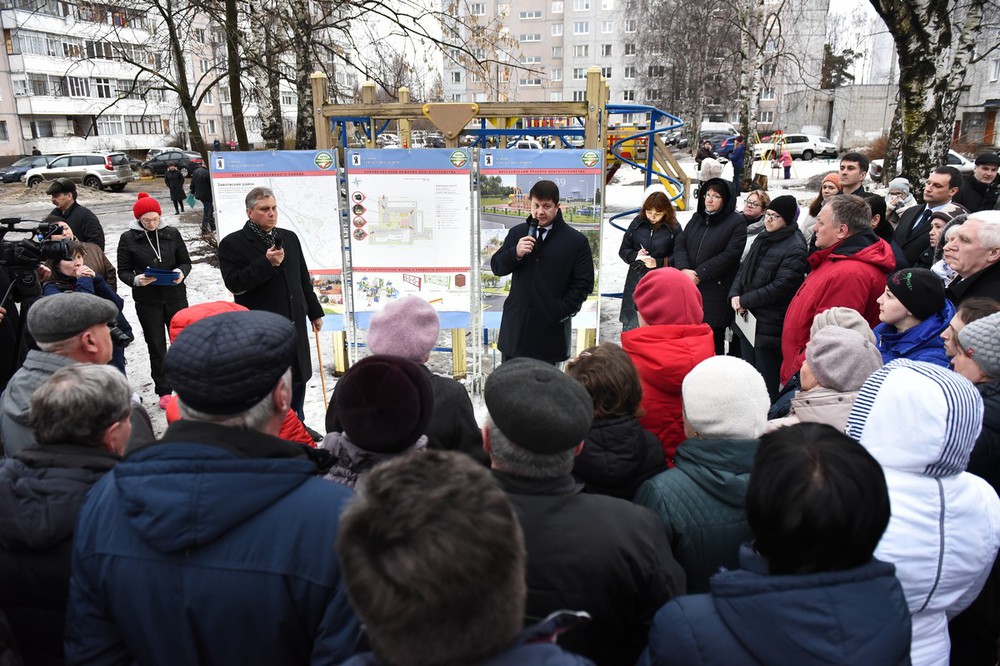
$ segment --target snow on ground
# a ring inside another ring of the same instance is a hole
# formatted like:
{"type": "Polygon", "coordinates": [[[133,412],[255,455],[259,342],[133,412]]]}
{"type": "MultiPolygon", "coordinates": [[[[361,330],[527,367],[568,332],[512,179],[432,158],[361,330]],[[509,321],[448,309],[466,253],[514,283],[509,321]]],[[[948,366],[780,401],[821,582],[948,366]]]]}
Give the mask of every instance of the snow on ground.
{"type": "MultiPolygon", "coordinates": [[[[214,261],[214,250],[199,234],[202,209],[199,203],[194,210],[175,215],[161,178],[130,184],[123,193],[100,192],[80,189],[79,203],[93,210],[101,220],[106,233],[106,254],[115,264],[119,238],[134,219],[131,208],[139,191],[147,191],[159,201],[166,221],[180,230],[192,257],[193,270],[186,280],[188,302],[192,304],[213,300],[231,300],[214,261]]],[[[599,292],[604,294],[621,292],[627,269],[617,254],[623,232],[607,221],[615,214],[640,207],[643,199],[644,183],[641,171],[624,166],[605,190],[605,220],[601,253],[599,292]]],[[[149,374],[149,360],[135,313],[130,287],[120,285],[119,292],[125,301],[125,313],[135,328],[137,339],[126,351],[129,378],[152,417],[155,431],[160,434],[166,427],[164,416],[158,405],[149,374]]],[[[333,339],[330,333],[320,333],[320,343],[324,372],[320,374],[314,338],[312,346],[314,373],[308,385],[305,407],[306,423],[322,433],[325,420],[324,384],[329,396],[336,381],[333,375],[333,339]]],[[[796,160],[793,166],[793,178],[787,181],[775,179],[779,172],[768,169],[771,197],[789,193],[806,206],[816,195],[816,189],[807,189],[809,179],[836,169],[836,160],[817,160],[807,162],[796,160]]],[[[41,189],[29,190],[19,183],[0,185],[0,203],[4,208],[4,216],[39,220],[52,210],[50,199],[41,189]]],[[[620,298],[601,298],[599,341],[620,342],[621,328],[618,319],[620,298]]],[[[429,365],[436,373],[448,374],[451,370],[451,354],[434,352],[429,365]]],[[[481,423],[487,412],[480,396],[474,396],[472,400],[481,423]]],[[[682,155],[681,165],[689,175],[696,176],[692,157],[682,155]]],[[[484,372],[493,367],[490,350],[484,350],[484,372]]],[[[450,333],[443,330],[439,345],[451,346],[450,333]]],[[[471,333],[466,337],[469,348],[482,340],[471,333]]],[[[681,211],[678,216],[683,225],[690,219],[691,211],[681,211]]],[[[630,215],[616,221],[624,228],[633,219],[630,215]]],[[[727,165],[722,177],[732,179],[732,168],[727,165]]],[[[6,240],[17,240],[15,234],[6,240]]]]}

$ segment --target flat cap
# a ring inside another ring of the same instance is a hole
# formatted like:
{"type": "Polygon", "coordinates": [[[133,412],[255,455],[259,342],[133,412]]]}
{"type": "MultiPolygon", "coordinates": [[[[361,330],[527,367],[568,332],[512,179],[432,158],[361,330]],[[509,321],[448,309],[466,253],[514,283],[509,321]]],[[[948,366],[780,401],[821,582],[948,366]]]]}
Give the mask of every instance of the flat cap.
{"type": "Polygon", "coordinates": [[[492,421],[511,442],[520,447],[539,454],[555,454],[575,447],[582,442],[590,429],[594,410],[592,398],[582,384],[561,372],[553,366],[538,360],[526,358],[517,358],[502,363],[488,378],[485,384],[484,398],[492,421]]]}
{"type": "Polygon", "coordinates": [[[49,185],[46,191],[47,195],[53,195],[63,193],[75,193],[77,189],[76,185],[69,178],[57,178],[49,185]]]}
{"type": "Polygon", "coordinates": [[[1000,166],[1000,154],[992,152],[985,152],[978,154],[974,162],[975,166],[986,165],[1000,166]]]}
{"type": "Polygon", "coordinates": [[[292,363],[296,352],[296,332],[292,323],[285,317],[266,311],[247,311],[222,313],[194,322],[180,333],[166,354],[164,368],[167,378],[184,404],[200,412],[220,415],[235,414],[245,411],[265,398],[275,387],[279,380],[292,363]]]}
{"type": "Polygon", "coordinates": [[[71,338],[97,324],[105,324],[116,320],[118,313],[117,307],[110,301],[88,293],[68,292],[44,297],[35,302],[28,310],[27,319],[28,330],[37,342],[44,343],[57,342],[71,338]]]}

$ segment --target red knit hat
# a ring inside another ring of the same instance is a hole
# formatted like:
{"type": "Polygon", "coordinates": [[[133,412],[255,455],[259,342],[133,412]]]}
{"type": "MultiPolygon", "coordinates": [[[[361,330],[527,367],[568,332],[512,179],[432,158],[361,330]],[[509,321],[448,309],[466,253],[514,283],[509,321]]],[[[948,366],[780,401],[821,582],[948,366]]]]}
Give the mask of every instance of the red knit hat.
{"type": "Polygon", "coordinates": [[[702,323],[704,317],[702,295],[691,279],[675,268],[665,267],[649,271],[637,284],[633,296],[636,308],[647,325],[690,325],[702,323]]]}
{"type": "Polygon", "coordinates": [[[136,219],[140,219],[145,213],[154,212],[162,216],[162,211],[160,206],[157,201],[145,192],[139,192],[137,200],[133,207],[133,212],[136,219]]]}

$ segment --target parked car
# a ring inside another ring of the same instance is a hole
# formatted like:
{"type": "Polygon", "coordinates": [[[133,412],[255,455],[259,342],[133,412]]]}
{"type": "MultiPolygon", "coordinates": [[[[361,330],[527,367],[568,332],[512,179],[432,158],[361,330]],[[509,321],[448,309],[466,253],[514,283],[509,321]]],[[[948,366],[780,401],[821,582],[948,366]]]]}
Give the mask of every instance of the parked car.
{"type": "Polygon", "coordinates": [[[396,134],[388,132],[383,132],[376,137],[376,142],[380,147],[384,147],[387,144],[393,143],[398,144],[399,142],[399,138],[396,134]]]}
{"type": "Polygon", "coordinates": [[[49,162],[55,159],[56,155],[33,155],[22,158],[0,171],[0,179],[4,183],[10,183],[20,181],[27,171],[33,168],[47,166],[49,162]]]}
{"type": "Polygon", "coordinates": [[[67,178],[77,183],[97,189],[109,188],[113,191],[122,191],[126,184],[137,179],[137,175],[132,170],[127,155],[120,152],[88,152],[63,155],[52,160],[48,165],[29,169],[22,178],[28,187],[35,187],[46,181],[50,181],[59,178],[67,178]]]}
{"type": "Polygon", "coordinates": [[[176,163],[179,171],[186,177],[198,166],[202,166],[204,162],[200,154],[192,152],[181,151],[175,149],[169,151],[161,152],[153,158],[142,164],[140,170],[141,172],[150,173],[155,176],[163,175],[167,170],[168,165],[172,162],[176,163]]]}
{"type": "Polygon", "coordinates": [[[810,160],[817,156],[835,158],[839,153],[839,148],[827,138],[817,135],[795,134],[786,134],[783,141],[778,141],[772,136],[762,139],[754,148],[754,156],[758,159],[767,152],[773,152],[777,146],[778,150],[787,149],[792,159],[799,158],[806,160],[810,160]]]}
{"type": "Polygon", "coordinates": [[[601,211],[600,206],[593,205],[591,206],[585,206],[575,209],[576,214],[591,216],[600,215],[601,211]]]}
{"type": "Polygon", "coordinates": [[[539,141],[531,139],[522,139],[509,142],[506,147],[509,149],[543,150],[543,147],[539,141]]]}
{"type": "MultiPolygon", "coordinates": [[[[975,167],[974,161],[970,160],[953,150],[949,150],[947,161],[947,166],[951,166],[957,168],[960,172],[964,174],[973,172],[975,167]]],[[[871,161],[869,168],[869,176],[873,181],[877,181],[881,180],[884,164],[884,159],[877,159],[871,161]]],[[[899,173],[902,168],[902,157],[900,156],[897,161],[896,173],[899,173]]]]}
{"type": "Polygon", "coordinates": [[[727,158],[731,156],[736,146],[735,141],[740,135],[737,134],[728,136],[718,143],[718,148],[713,143],[713,147],[718,155],[727,158]]]}

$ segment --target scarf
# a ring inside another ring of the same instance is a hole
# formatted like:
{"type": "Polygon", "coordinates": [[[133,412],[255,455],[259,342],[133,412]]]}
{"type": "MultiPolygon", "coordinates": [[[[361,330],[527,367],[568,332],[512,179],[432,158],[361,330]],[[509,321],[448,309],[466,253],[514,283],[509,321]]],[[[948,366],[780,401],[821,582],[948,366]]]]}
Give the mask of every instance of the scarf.
{"type": "Polygon", "coordinates": [[[248,219],[248,224],[252,232],[263,241],[268,248],[272,247],[274,243],[276,227],[272,228],[269,232],[267,232],[253,222],[248,219]]]}

